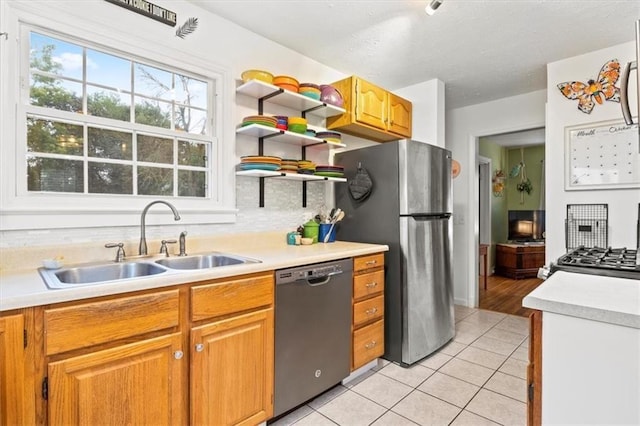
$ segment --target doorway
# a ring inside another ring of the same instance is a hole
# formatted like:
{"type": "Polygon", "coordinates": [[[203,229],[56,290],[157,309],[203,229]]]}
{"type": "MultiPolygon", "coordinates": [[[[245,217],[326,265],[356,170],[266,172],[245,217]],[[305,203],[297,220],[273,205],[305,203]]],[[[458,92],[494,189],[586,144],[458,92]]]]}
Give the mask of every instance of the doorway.
{"type": "Polygon", "coordinates": [[[476,154],[478,202],[477,221],[478,243],[486,245],[487,267],[485,272],[483,256],[478,255],[478,283],[476,287],[478,304],[480,308],[517,315],[526,315],[527,311],[521,307],[521,299],[543,281],[534,276],[516,280],[511,277],[496,275],[496,245],[510,243],[508,228],[508,214],[509,210],[543,209],[544,201],[544,162],[537,157],[530,162],[522,159],[522,152],[533,152],[544,159],[544,128],[479,137],[476,154]],[[529,164],[527,172],[531,171],[534,191],[524,197],[516,189],[520,176],[509,177],[512,166],[523,163],[529,164]],[[487,289],[483,288],[486,274],[487,289]],[[542,166],[542,174],[538,171],[542,166]]]}

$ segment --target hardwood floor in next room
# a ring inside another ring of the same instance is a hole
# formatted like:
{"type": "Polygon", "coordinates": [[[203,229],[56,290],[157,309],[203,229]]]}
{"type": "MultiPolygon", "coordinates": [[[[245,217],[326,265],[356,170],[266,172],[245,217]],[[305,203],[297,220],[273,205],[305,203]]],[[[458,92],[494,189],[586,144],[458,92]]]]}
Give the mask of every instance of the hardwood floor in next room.
{"type": "Polygon", "coordinates": [[[529,278],[516,280],[501,276],[496,275],[492,275],[487,278],[487,291],[483,287],[483,276],[479,277],[480,286],[479,301],[479,308],[487,310],[526,317],[533,311],[527,308],[522,307],[522,299],[528,294],[541,284],[543,280],[536,278],[529,278]]]}

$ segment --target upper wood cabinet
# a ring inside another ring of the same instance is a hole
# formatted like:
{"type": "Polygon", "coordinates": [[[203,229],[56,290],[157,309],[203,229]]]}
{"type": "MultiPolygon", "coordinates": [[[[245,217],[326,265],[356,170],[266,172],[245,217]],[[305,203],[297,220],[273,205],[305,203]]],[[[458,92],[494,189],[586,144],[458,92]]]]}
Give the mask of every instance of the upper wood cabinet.
{"type": "Polygon", "coordinates": [[[411,102],[356,76],[352,76],[331,84],[341,93],[344,99],[346,112],[341,115],[327,118],[326,124],[328,129],[336,130],[356,136],[381,142],[410,138],[412,134],[412,106],[411,102]]]}

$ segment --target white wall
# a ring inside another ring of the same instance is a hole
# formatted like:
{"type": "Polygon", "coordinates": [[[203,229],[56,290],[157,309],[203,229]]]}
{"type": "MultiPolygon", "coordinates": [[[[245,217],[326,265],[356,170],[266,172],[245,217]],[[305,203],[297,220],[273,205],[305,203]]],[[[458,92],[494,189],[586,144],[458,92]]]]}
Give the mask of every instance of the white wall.
{"type": "MultiPolygon", "coordinates": [[[[548,64],[547,70],[548,92],[545,156],[547,160],[546,177],[546,203],[547,233],[546,256],[547,263],[556,259],[565,253],[564,224],[567,204],[608,204],[609,224],[609,245],[613,247],[636,247],[636,224],[640,199],[640,188],[578,191],[564,191],[565,144],[564,137],[565,126],[581,125],[609,120],[623,120],[619,103],[605,101],[602,105],[596,104],[590,115],[577,110],[577,101],[566,99],[557,88],[558,83],[577,80],[585,82],[590,78],[595,78],[604,63],[611,59],[618,59],[623,67],[625,63],[635,59],[635,42],[630,42],[548,64]]],[[[636,88],[635,82],[631,81],[629,86],[631,94],[629,101],[632,106],[632,113],[637,117],[636,88]]],[[[630,35],[633,29],[629,28],[630,35]]],[[[631,80],[635,79],[634,73],[631,80]]]]}
{"type": "Polygon", "coordinates": [[[445,85],[440,79],[431,80],[392,91],[399,96],[412,100],[412,108],[413,112],[412,121],[412,137],[411,139],[428,143],[442,147],[445,147],[445,85]]]}
{"type": "Polygon", "coordinates": [[[456,303],[469,306],[477,306],[478,282],[478,207],[479,197],[476,161],[479,137],[542,127],[545,122],[545,113],[546,91],[543,90],[471,106],[449,110],[446,117],[446,148],[452,151],[453,158],[461,163],[461,173],[453,182],[453,192],[454,246],[453,251],[454,273],[454,298],[456,303]]]}

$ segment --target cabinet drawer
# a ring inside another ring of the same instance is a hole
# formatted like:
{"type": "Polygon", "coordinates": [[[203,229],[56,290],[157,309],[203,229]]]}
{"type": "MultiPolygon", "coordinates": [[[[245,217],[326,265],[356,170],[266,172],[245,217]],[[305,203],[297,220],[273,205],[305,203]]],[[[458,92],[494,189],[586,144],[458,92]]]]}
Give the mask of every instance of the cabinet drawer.
{"type": "Polygon", "coordinates": [[[174,289],[169,291],[153,293],[85,303],[66,307],[46,309],[44,313],[46,354],[49,355],[135,336],[150,332],[178,326],[179,322],[179,291],[174,289]]]}
{"type": "Polygon", "coordinates": [[[358,257],[354,258],[354,272],[370,269],[382,266],[384,265],[384,253],[380,253],[371,255],[358,257]]]}
{"type": "Polygon", "coordinates": [[[361,298],[380,293],[384,290],[384,269],[372,272],[354,276],[353,283],[353,297],[356,301],[361,298]]]}
{"type": "Polygon", "coordinates": [[[384,321],[381,320],[361,328],[353,332],[353,363],[352,368],[355,369],[378,357],[382,356],[384,352],[384,321]]]}
{"type": "Polygon", "coordinates": [[[192,308],[191,319],[197,321],[224,315],[273,304],[274,298],[274,284],[273,273],[255,276],[239,277],[231,280],[191,287],[192,308]]]}
{"type": "Polygon", "coordinates": [[[356,327],[369,322],[375,319],[381,318],[384,314],[384,297],[382,295],[356,303],[353,306],[353,325],[356,327]]]}

